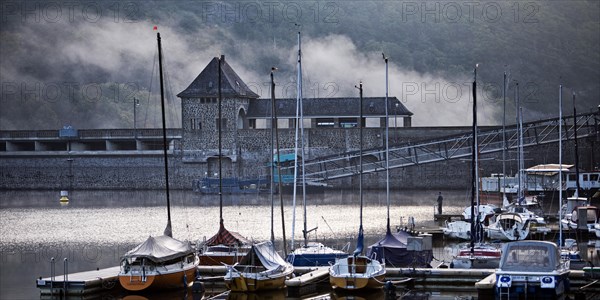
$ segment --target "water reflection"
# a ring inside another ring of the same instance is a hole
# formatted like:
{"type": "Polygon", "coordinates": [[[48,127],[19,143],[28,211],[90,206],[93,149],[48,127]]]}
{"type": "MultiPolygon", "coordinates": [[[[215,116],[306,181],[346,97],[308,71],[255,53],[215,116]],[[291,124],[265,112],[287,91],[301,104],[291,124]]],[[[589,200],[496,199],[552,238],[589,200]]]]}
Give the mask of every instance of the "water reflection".
{"type": "Polygon", "coordinates": [[[335,289],[330,293],[331,299],[340,300],[385,300],[385,295],[383,289],[370,290],[364,291],[348,291],[335,289]]]}
{"type": "MultiPolygon", "coordinates": [[[[166,211],[164,196],[155,191],[86,191],[72,192],[68,206],[60,206],[57,191],[5,192],[0,194],[3,200],[0,212],[0,224],[2,228],[0,246],[36,244],[52,245],[57,243],[107,245],[140,243],[149,236],[162,233],[166,222],[166,211]]],[[[345,192],[324,195],[308,200],[307,221],[309,227],[319,227],[317,234],[320,239],[352,240],[356,236],[359,211],[355,205],[345,205],[357,195],[345,192]]],[[[195,241],[211,236],[217,231],[219,218],[218,197],[201,195],[192,192],[176,191],[172,198],[173,231],[177,238],[195,241]]],[[[270,197],[258,195],[227,195],[224,200],[227,205],[223,211],[227,227],[251,239],[259,241],[270,238],[270,197]]],[[[417,226],[426,226],[432,223],[434,196],[429,197],[425,191],[402,194],[402,204],[393,204],[390,213],[393,225],[405,226],[408,217],[414,217],[417,226]],[[425,197],[430,198],[431,207],[425,197]]],[[[378,205],[384,192],[366,192],[365,197],[368,204],[364,211],[365,235],[381,233],[386,221],[386,205],[378,205]]],[[[291,198],[286,196],[285,217],[287,230],[286,235],[290,240],[294,210],[291,204],[291,198]]],[[[276,237],[281,238],[281,218],[277,215],[275,222],[276,237]]],[[[461,210],[464,204],[459,203],[445,206],[447,212],[461,210]]],[[[296,224],[302,224],[303,218],[299,207],[296,211],[296,224]]],[[[294,240],[300,240],[301,232],[297,228],[294,233],[294,240]]]]}

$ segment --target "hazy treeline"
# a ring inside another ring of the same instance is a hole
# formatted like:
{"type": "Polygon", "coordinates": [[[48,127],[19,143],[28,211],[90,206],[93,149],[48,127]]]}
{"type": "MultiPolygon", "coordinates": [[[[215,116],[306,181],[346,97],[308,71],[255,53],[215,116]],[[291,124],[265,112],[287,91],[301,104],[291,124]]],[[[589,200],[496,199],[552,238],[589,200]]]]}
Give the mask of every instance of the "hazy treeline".
{"type": "Polygon", "coordinates": [[[57,129],[67,124],[80,128],[125,128],[133,126],[133,98],[139,99],[137,127],[156,127],[160,125],[157,70],[156,35],[152,29],[156,24],[163,38],[169,105],[169,127],[180,127],[180,104],[175,95],[187,87],[213,57],[222,54],[243,79],[262,97],[269,97],[267,84],[270,67],[277,66],[278,97],[295,97],[297,32],[302,31],[304,97],[358,96],[354,84],[364,82],[366,96],[383,96],[385,92],[383,52],[390,58],[390,95],[398,97],[414,114],[413,125],[464,125],[470,122],[470,85],[475,64],[479,62],[478,76],[481,99],[480,113],[483,124],[500,124],[502,116],[502,72],[508,72],[508,123],[514,122],[515,81],[519,82],[519,92],[526,120],[556,116],[558,108],[558,84],[565,84],[564,105],[565,113],[572,113],[571,91],[576,91],[578,112],[586,112],[600,104],[600,4],[596,1],[235,1],[90,1],[72,2],[2,1],[0,40],[0,64],[1,88],[0,129],[57,129]]]}

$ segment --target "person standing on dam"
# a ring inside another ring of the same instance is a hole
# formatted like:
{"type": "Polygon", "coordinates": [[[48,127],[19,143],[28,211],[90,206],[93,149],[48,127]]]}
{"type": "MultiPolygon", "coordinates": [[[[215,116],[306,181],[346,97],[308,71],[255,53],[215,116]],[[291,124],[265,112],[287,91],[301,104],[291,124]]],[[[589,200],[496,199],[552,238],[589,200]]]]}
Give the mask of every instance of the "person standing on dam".
{"type": "Polygon", "coordinates": [[[438,209],[438,214],[440,215],[442,214],[442,210],[443,200],[442,194],[440,191],[437,199],[438,209]]]}

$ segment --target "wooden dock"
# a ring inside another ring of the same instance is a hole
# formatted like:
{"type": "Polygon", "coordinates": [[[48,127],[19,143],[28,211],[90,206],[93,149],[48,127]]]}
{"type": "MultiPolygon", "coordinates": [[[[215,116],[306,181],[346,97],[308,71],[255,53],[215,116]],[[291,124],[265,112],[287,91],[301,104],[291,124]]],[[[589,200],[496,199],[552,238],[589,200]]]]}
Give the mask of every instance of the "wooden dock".
{"type": "Polygon", "coordinates": [[[442,223],[446,221],[451,222],[449,221],[464,220],[464,216],[461,214],[434,214],[434,221],[437,221],[438,223],[442,223]]]}
{"type": "MultiPolygon", "coordinates": [[[[493,294],[495,286],[495,269],[458,269],[436,268],[386,268],[386,281],[390,281],[395,285],[418,290],[431,290],[476,291],[483,296],[493,294]]],[[[121,288],[118,279],[119,267],[108,268],[62,275],[58,275],[53,278],[48,277],[36,279],[36,286],[41,290],[41,296],[79,296],[103,293],[114,288],[121,288]]],[[[327,280],[329,273],[329,267],[300,267],[295,270],[297,277],[286,280],[286,285],[293,291],[313,286],[317,283],[327,280]]],[[[600,285],[597,279],[590,275],[596,273],[572,269],[569,275],[572,289],[582,289],[586,292],[600,293],[600,285]]],[[[199,274],[205,278],[205,282],[220,283],[226,272],[226,266],[198,266],[199,274]]]]}
{"type": "Polygon", "coordinates": [[[107,268],[81,272],[64,275],[58,275],[53,278],[49,277],[43,278],[36,280],[36,285],[40,290],[42,295],[82,295],[98,293],[107,290],[114,288],[115,286],[120,287],[118,280],[119,266],[107,268]]]}
{"type": "Polygon", "coordinates": [[[436,290],[438,289],[458,291],[467,291],[472,289],[476,283],[480,281],[487,276],[494,273],[495,269],[461,269],[439,268],[386,268],[386,281],[399,282],[404,282],[396,285],[403,286],[413,289],[423,290],[432,289],[436,290]],[[412,280],[407,280],[409,278],[412,280]]]}

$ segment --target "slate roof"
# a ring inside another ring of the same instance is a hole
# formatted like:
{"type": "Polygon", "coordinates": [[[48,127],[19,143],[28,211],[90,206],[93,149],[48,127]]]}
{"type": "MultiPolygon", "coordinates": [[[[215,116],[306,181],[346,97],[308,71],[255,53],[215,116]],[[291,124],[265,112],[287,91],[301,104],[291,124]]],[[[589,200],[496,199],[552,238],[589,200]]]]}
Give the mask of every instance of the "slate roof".
{"type": "MultiPolygon", "coordinates": [[[[204,69],[185,90],[178,94],[177,96],[181,98],[218,97],[218,70],[219,58],[215,56],[204,69]]],[[[223,97],[230,97],[234,96],[248,98],[258,98],[259,96],[251,90],[248,87],[226,61],[224,55],[221,56],[222,66],[222,93],[223,97]]]]}
{"type": "MultiPolygon", "coordinates": [[[[359,104],[361,98],[308,98],[303,100],[303,115],[306,117],[325,117],[358,117],[360,114],[359,104]]],[[[385,117],[385,97],[363,97],[363,116],[368,117],[385,117]]],[[[262,118],[271,116],[271,99],[254,99],[250,104],[247,118],[262,118]]],[[[288,98],[283,99],[276,99],[276,112],[278,118],[294,118],[296,115],[296,99],[288,98]]],[[[412,116],[413,114],[395,97],[388,97],[388,116],[412,116]]]]}

